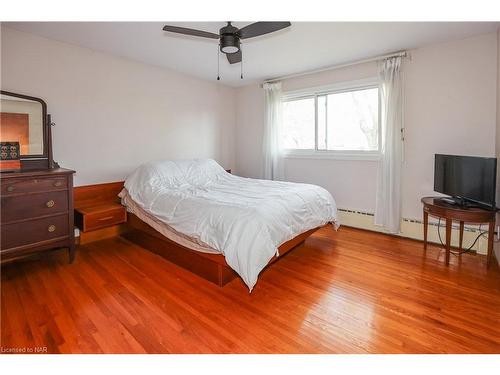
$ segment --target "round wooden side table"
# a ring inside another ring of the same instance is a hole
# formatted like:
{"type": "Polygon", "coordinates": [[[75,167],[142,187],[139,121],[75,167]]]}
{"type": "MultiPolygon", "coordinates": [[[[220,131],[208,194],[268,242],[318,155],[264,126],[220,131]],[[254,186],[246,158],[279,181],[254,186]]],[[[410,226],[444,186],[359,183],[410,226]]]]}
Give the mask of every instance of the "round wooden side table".
{"type": "Polygon", "coordinates": [[[474,224],[483,224],[488,223],[488,241],[487,268],[491,263],[493,255],[493,246],[495,219],[495,211],[479,208],[466,208],[451,204],[442,201],[440,197],[425,197],[420,200],[423,204],[424,238],[424,249],[428,248],[427,247],[428,219],[429,215],[440,218],[445,219],[446,227],[446,240],[445,244],[446,254],[446,264],[448,267],[450,257],[452,225],[453,221],[460,221],[459,245],[460,251],[462,248],[464,225],[465,223],[474,224]]]}

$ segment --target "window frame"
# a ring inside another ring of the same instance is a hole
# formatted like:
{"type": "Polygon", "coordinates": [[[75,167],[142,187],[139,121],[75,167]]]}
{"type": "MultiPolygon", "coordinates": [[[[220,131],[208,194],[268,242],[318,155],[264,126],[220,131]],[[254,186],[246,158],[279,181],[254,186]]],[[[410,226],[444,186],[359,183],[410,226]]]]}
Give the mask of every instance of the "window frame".
{"type": "Polygon", "coordinates": [[[282,148],[282,153],[285,158],[324,159],[351,160],[359,160],[376,161],[380,159],[382,143],[381,114],[380,87],[379,80],[375,77],[371,78],[344,82],[330,85],[311,88],[284,92],[282,96],[282,102],[292,101],[301,99],[314,98],[315,106],[315,149],[290,149],[282,148]],[[346,92],[357,91],[365,89],[372,89],[374,88],[379,89],[378,102],[378,149],[369,151],[357,150],[318,150],[318,97],[321,96],[346,92]]]}

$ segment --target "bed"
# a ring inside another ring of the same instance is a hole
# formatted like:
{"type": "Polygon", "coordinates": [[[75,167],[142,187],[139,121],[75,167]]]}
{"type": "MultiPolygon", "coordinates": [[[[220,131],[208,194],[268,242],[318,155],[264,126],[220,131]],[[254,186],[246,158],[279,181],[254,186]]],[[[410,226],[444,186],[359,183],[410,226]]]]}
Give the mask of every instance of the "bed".
{"type": "MultiPolygon", "coordinates": [[[[262,269],[275,259],[301,242],[316,229],[328,224],[339,226],[335,201],[325,189],[315,185],[252,179],[235,176],[227,172],[212,159],[195,159],[197,160],[157,161],[142,165],[127,178],[119,197],[129,213],[131,226],[149,237],[148,241],[137,233],[129,238],[143,245],[148,242],[150,248],[164,247],[150,241],[164,239],[165,247],[160,253],[180,258],[191,256],[214,262],[221,266],[218,271],[222,279],[230,279],[229,274],[233,271],[237,273],[252,292],[262,269]],[[169,250],[169,245],[176,245],[177,253],[169,250]]],[[[195,259],[187,257],[186,263],[195,259]]]]}

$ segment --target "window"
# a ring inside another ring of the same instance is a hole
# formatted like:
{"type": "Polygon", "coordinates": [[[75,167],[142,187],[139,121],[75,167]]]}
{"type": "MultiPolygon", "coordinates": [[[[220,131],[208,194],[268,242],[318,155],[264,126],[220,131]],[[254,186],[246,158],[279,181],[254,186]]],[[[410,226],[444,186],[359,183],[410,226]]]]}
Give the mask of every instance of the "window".
{"type": "Polygon", "coordinates": [[[315,149],[315,97],[310,97],[308,98],[301,98],[284,102],[283,108],[284,138],[283,140],[284,148],[289,149],[315,149]]]}
{"type": "Polygon", "coordinates": [[[284,98],[283,113],[283,133],[282,146],[290,155],[335,156],[377,156],[380,149],[379,124],[379,98],[378,85],[373,81],[369,84],[361,84],[314,91],[299,95],[289,95],[284,98]]]}

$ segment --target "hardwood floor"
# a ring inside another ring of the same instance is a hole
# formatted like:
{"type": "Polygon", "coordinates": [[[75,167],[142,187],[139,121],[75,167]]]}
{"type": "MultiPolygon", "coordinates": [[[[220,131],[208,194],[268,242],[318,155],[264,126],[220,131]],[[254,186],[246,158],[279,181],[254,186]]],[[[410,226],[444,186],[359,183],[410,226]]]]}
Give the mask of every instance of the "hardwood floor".
{"type": "Polygon", "coordinates": [[[500,353],[500,273],[496,265],[486,271],[484,256],[465,255],[460,259],[452,256],[449,268],[444,266],[444,252],[431,245],[425,254],[419,242],[344,227],[336,234],[332,228],[324,228],[263,272],[251,295],[239,278],[220,288],[119,237],[81,246],[74,264],[68,264],[66,252],[55,252],[38,261],[7,265],[2,268],[1,301],[1,349],[17,347],[46,347],[49,353],[351,353],[500,353]]]}

